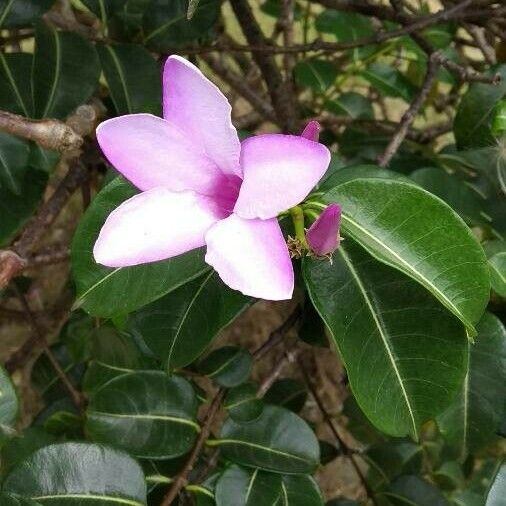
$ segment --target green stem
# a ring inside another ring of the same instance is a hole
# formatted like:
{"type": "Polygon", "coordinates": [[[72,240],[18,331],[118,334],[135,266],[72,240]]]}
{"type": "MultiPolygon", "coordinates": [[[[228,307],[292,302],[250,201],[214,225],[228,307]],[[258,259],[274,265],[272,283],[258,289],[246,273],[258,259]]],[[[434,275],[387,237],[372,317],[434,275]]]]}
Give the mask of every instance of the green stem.
{"type": "Polygon", "coordinates": [[[291,215],[296,237],[300,242],[303,246],[307,247],[307,242],[305,237],[304,220],[304,215],[302,207],[298,206],[290,208],[290,213],[291,215]]]}

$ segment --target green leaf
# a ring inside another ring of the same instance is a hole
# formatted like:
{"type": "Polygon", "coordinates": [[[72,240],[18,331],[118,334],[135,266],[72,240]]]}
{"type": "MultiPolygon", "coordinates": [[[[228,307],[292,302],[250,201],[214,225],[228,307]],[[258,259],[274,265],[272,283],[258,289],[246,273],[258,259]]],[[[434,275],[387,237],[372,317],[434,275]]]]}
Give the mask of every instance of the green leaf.
{"type": "Polygon", "coordinates": [[[96,263],[93,258],[92,249],[100,230],[108,215],[120,204],[137,193],[131,185],[118,177],[104,188],[94,199],[80,222],[73,240],[71,253],[73,278],[76,284],[78,299],[76,304],[81,306],[92,315],[106,317],[126,314],[159,298],[210,269],[204,262],[202,248],[164,261],[124,268],[107,268],[96,263]]]}
{"type": "Polygon", "coordinates": [[[491,69],[491,72],[498,73],[502,78],[501,82],[496,85],[481,83],[472,83],[467,92],[460,101],[454,121],[454,133],[457,145],[460,150],[467,149],[484,147],[495,144],[495,140],[492,130],[495,111],[498,102],[506,96],[506,64],[491,69]]]}
{"type": "Polygon", "coordinates": [[[425,290],[404,275],[377,262],[350,239],[346,240],[333,255],[333,263],[316,259],[304,260],[303,272],[307,287],[312,300],[329,329],[345,365],[353,394],[361,408],[375,426],[390,435],[398,436],[411,435],[418,440],[420,425],[443,411],[459,388],[465,374],[465,354],[467,343],[464,330],[457,319],[449,313],[425,290]]]}
{"type": "Polygon", "coordinates": [[[379,260],[403,272],[417,281],[428,290],[448,309],[464,323],[470,336],[475,334],[474,325],[480,318],[489,299],[490,283],[488,268],[483,250],[471,231],[450,207],[421,188],[400,181],[383,179],[358,179],[340,185],[327,192],[323,197],[326,202],[338,202],[343,208],[342,231],[357,241],[379,260]]]}
{"type": "Polygon", "coordinates": [[[0,26],[2,29],[7,28],[15,28],[29,25],[38,19],[46,11],[51,7],[55,0],[0,0],[0,26]]]}
{"type": "Polygon", "coordinates": [[[333,63],[323,59],[311,58],[297,63],[294,69],[294,77],[298,84],[312,89],[317,92],[323,93],[324,92],[333,85],[338,74],[338,69],[333,63]]]}
{"type": "Polygon", "coordinates": [[[307,390],[303,384],[295,380],[286,377],[285,379],[277,380],[266,393],[264,397],[265,401],[271,404],[278,405],[297,413],[303,409],[307,399],[307,390]]]}
{"type": "Polygon", "coordinates": [[[495,241],[490,241],[484,245],[484,248],[488,258],[489,267],[490,269],[491,283],[493,290],[501,297],[506,298],[506,241],[494,240],[495,241]]]}
{"type": "Polygon", "coordinates": [[[16,137],[4,133],[0,133],[0,186],[4,186],[16,195],[20,195],[21,187],[26,172],[28,168],[28,160],[30,148],[28,143],[16,137]]]}
{"type": "Polygon", "coordinates": [[[18,495],[0,493],[0,503],[3,506],[41,506],[41,503],[35,502],[30,499],[24,498],[18,495]]]}
{"type": "Polygon", "coordinates": [[[361,74],[366,80],[382,94],[389,97],[399,97],[408,102],[412,100],[416,92],[416,88],[411,83],[402,73],[390,65],[382,63],[373,63],[366,68],[361,74]]]}
{"type": "Polygon", "coordinates": [[[432,484],[417,476],[412,476],[408,475],[400,477],[394,481],[387,491],[381,493],[381,495],[387,498],[395,506],[449,506],[449,504],[440,491],[432,484]]]}
{"type": "Polygon", "coordinates": [[[221,386],[229,388],[237,386],[246,381],[250,373],[252,365],[252,358],[248,351],[235,346],[224,346],[213,351],[198,364],[198,371],[207,376],[221,386]]]}
{"type": "Polygon", "coordinates": [[[293,413],[283,408],[275,406],[265,406],[262,415],[254,421],[242,425],[229,418],[225,423],[221,432],[221,439],[213,441],[213,445],[220,447],[225,457],[233,462],[250,467],[257,467],[264,470],[286,474],[305,474],[313,472],[319,463],[319,449],[318,442],[314,434],[304,420],[293,413]]]}
{"type": "Polygon", "coordinates": [[[280,499],[276,506],[323,506],[323,499],[317,483],[311,476],[292,476],[288,475],[282,477],[281,487],[282,491],[280,499]]]}
{"type": "Polygon", "coordinates": [[[138,371],[117,376],[91,395],[87,413],[86,431],[94,441],[114,445],[138,457],[158,459],[176,458],[190,450],[200,429],[196,421],[198,403],[195,392],[190,383],[183,378],[175,376],[171,377],[160,371],[138,371]]]}
{"type": "Polygon", "coordinates": [[[18,415],[18,399],[13,385],[6,371],[0,366],[0,426],[11,426],[16,422],[18,415]]]}
{"type": "Polygon", "coordinates": [[[246,383],[230,389],[225,398],[224,406],[233,420],[240,423],[253,421],[259,417],[263,410],[263,400],[257,397],[257,389],[255,385],[251,383],[246,383]]]}
{"type": "Polygon", "coordinates": [[[95,48],[92,44],[75,33],[61,32],[47,26],[42,22],[37,25],[36,36],[36,44],[33,63],[33,86],[34,108],[36,118],[64,118],[78,106],[86,102],[92,95],[97,85],[100,72],[100,67],[95,48]]]}
{"type": "Polygon", "coordinates": [[[409,176],[418,184],[431,193],[442,199],[459,214],[468,224],[482,224],[484,220],[481,213],[484,205],[484,199],[474,188],[458,178],[447,173],[444,170],[432,167],[418,169],[409,176]]]}
{"type": "Polygon", "coordinates": [[[374,113],[371,101],[361,94],[354,92],[347,92],[332,100],[329,99],[325,101],[326,108],[331,112],[337,115],[343,115],[348,116],[354,119],[374,119],[374,113]]]}
{"type": "Polygon", "coordinates": [[[501,100],[497,105],[494,112],[494,116],[492,124],[492,132],[494,136],[498,136],[506,131],[506,100],[501,100]]]}
{"type": "Polygon", "coordinates": [[[504,503],[504,499],[506,496],[506,462],[504,462],[499,468],[493,480],[487,496],[485,506],[502,506],[504,503]]]}
{"type": "Polygon", "coordinates": [[[189,0],[188,4],[187,17],[188,20],[191,20],[195,13],[199,4],[200,0],[189,0]]]}
{"type": "Polygon", "coordinates": [[[97,16],[101,20],[104,25],[107,25],[110,17],[111,17],[121,9],[126,7],[127,0],[81,0],[81,2],[97,16]]]}
{"type": "Polygon", "coordinates": [[[281,493],[281,479],[280,475],[266,472],[258,469],[244,469],[237,465],[232,465],[223,473],[216,484],[215,494],[216,506],[275,506],[281,493]]]}
{"type": "Polygon", "coordinates": [[[353,396],[349,396],[345,401],[343,407],[343,413],[348,420],[347,429],[353,436],[358,441],[367,445],[371,445],[380,443],[386,440],[385,436],[376,429],[360,408],[356,400],[353,396]]]}
{"type": "Polygon", "coordinates": [[[224,327],[229,324],[251,304],[252,300],[239,292],[228,288],[213,270],[184,285],[131,315],[127,326],[132,333],[142,339],[158,359],[162,360],[169,371],[188,365],[200,356],[224,327]]]}
{"type": "Polygon", "coordinates": [[[159,66],[153,57],[143,46],[130,44],[103,44],[96,46],[104,75],[110,90],[117,114],[150,113],[160,116],[161,110],[161,82],[159,66]]]}
{"type": "Polygon", "coordinates": [[[494,441],[502,420],[505,407],[501,401],[506,398],[506,329],[499,319],[490,313],[486,313],[477,327],[478,333],[475,339],[475,345],[467,344],[468,373],[459,394],[442,414],[438,418],[438,425],[445,438],[457,451],[462,460],[470,453],[494,441]]]}
{"type": "Polygon", "coordinates": [[[24,497],[56,506],[69,506],[69,501],[73,504],[84,504],[92,506],[114,505],[123,506],[146,506],[146,487],[142,470],[136,462],[124,453],[100,445],[85,443],[69,443],[71,442],[47,446],[37,451],[25,460],[10,473],[4,482],[3,488],[4,492],[18,494],[24,497]]]}
{"type": "Polygon", "coordinates": [[[218,20],[221,2],[217,0],[201,0],[193,14],[190,21],[187,16],[188,0],[152,0],[146,10],[143,18],[144,38],[145,44],[158,50],[181,46],[204,36],[218,20]]]}
{"type": "Polygon", "coordinates": [[[33,57],[31,54],[19,53],[0,53],[0,105],[1,109],[28,117],[32,117],[33,111],[32,88],[30,79],[26,78],[31,74],[33,57]]]}
{"type": "Polygon", "coordinates": [[[5,187],[0,187],[0,246],[9,243],[27,221],[32,215],[39,203],[43,195],[46,186],[47,178],[47,174],[35,170],[26,173],[23,179],[20,183],[20,191],[18,196],[5,187]]]}
{"type": "Polygon", "coordinates": [[[432,477],[439,487],[444,490],[453,490],[462,488],[465,482],[465,479],[462,466],[459,462],[451,460],[445,462],[437,469],[432,473],[432,477]]]}

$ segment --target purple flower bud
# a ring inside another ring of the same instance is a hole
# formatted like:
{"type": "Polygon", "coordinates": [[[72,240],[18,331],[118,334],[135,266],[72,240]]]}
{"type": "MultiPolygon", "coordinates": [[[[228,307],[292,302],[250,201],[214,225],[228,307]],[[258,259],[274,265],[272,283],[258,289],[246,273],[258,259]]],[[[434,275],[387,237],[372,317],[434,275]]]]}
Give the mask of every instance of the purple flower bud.
{"type": "Polygon", "coordinates": [[[300,136],[318,143],[320,130],[320,125],[318,121],[312,120],[306,126],[300,136]]]}
{"type": "Polygon", "coordinates": [[[341,218],[341,207],[337,204],[330,204],[321,214],[315,222],[310,227],[306,234],[306,239],[312,251],[319,256],[324,256],[332,253],[339,246],[340,240],[339,230],[341,218]]]}

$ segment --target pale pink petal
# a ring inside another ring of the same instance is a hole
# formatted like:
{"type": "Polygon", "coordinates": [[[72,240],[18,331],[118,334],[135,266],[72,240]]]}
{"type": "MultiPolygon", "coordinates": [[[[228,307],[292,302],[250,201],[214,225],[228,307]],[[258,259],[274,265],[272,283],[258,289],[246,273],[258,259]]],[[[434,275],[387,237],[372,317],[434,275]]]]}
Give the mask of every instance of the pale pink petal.
{"type": "Polygon", "coordinates": [[[337,204],[329,204],[326,208],[320,215],[316,221],[310,227],[306,234],[307,241],[312,251],[317,255],[322,256],[330,254],[339,246],[340,240],[339,230],[341,218],[341,207],[337,204]]]}
{"type": "Polygon", "coordinates": [[[305,138],[313,141],[318,142],[320,130],[320,125],[318,121],[313,120],[309,122],[308,123],[301,134],[301,136],[305,138]]]}
{"type": "Polygon", "coordinates": [[[226,174],[242,175],[239,164],[240,144],[236,130],[231,121],[231,107],[227,99],[214,83],[206,78],[198,68],[183,58],[174,55],[169,57],[165,63],[163,81],[163,94],[164,118],[186,132],[192,139],[194,143],[200,145],[208,155],[220,168],[226,174]]]}
{"type": "Polygon", "coordinates": [[[211,199],[189,191],[181,192],[173,192],[164,188],[155,188],[128,199],[110,214],[101,230],[93,251],[96,262],[110,267],[122,267],[157,261],[175,256],[204,245],[205,234],[214,223],[226,216],[211,199]]]}
{"type": "Polygon", "coordinates": [[[162,119],[149,114],[136,114],[118,117],[106,121],[99,125],[96,132],[98,141],[103,152],[111,164],[137,187],[142,190],[148,190],[152,188],[162,186],[174,191],[191,190],[207,193],[213,192],[223,175],[216,165],[205,154],[203,149],[177,127],[162,119]]]}
{"type": "Polygon", "coordinates": [[[241,163],[244,175],[244,180],[234,209],[235,213],[244,218],[254,218],[269,219],[301,202],[318,182],[325,172],[330,161],[330,153],[324,145],[299,136],[275,134],[267,134],[248,138],[242,143],[241,156],[241,163]]]}
{"type": "Polygon", "coordinates": [[[277,219],[263,220],[245,220],[236,215],[232,215],[227,218],[213,225],[206,234],[207,252],[205,259],[207,263],[214,267],[224,282],[230,287],[250,296],[270,300],[283,300],[292,298],[294,283],[294,273],[287,246],[279,225],[277,219]]]}

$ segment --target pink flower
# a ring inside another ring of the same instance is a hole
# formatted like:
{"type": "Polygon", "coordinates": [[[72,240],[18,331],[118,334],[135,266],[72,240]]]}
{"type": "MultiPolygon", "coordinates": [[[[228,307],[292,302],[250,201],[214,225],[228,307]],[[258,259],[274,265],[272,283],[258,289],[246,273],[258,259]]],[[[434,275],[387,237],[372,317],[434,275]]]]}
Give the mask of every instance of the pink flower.
{"type": "Polygon", "coordinates": [[[164,119],[148,114],[127,115],[105,121],[97,129],[97,139],[109,162],[142,192],[126,201],[109,215],[94,246],[94,257],[98,263],[111,267],[124,267],[167,259],[202,246],[207,245],[206,262],[214,268],[227,285],[247,295],[272,300],[290,299],[293,293],[294,273],[286,243],[277,220],[277,215],[302,201],[326,171],[331,155],[325,146],[300,136],[269,134],[251,137],[241,143],[231,122],[231,107],[224,95],[193,65],[181,57],[170,56],[164,67],[164,119]]]}
{"type": "Polygon", "coordinates": [[[316,255],[323,256],[333,253],[339,245],[340,241],[339,230],[341,218],[341,207],[337,204],[329,204],[309,229],[306,234],[306,239],[309,246],[316,255]]]}

